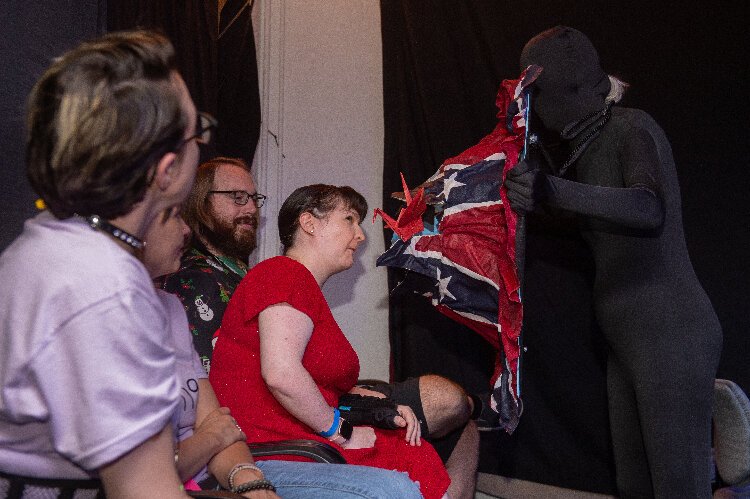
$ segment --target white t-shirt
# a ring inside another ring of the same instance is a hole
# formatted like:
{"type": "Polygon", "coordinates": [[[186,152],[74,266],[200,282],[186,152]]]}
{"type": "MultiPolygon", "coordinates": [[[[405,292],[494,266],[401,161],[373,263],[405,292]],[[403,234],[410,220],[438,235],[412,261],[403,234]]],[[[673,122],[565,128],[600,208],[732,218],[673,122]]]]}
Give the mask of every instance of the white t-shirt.
{"type": "Polygon", "coordinates": [[[77,218],[58,220],[46,211],[26,222],[23,232],[0,257],[0,470],[15,474],[45,478],[87,478],[96,475],[95,471],[125,454],[162,429],[172,418],[180,395],[175,370],[175,356],[165,311],[142,264],[105,234],[91,229],[84,221],[77,218]]]}
{"type": "MultiPolygon", "coordinates": [[[[157,293],[163,304],[169,320],[171,333],[176,355],[176,367],[178,382],[180,386],[180,398],[174,418],[175,422],[175,437],[177,441],[181,441],[193,435],[197,415],[196,410],[199,397],[198,384],[198,379],[207,379],[208,375],[204,369],[200,358],[194,347],[185,309],[180,299],[175,295],[157,289],[157,293]]],[[[208,469],[204,466],[193,478],[197,483],[208,477],[208,469]]]]}
{"type": "Polygon", "coordinates": [[[180,388],[180,402],[177,407],[175,417],[175,437],[178,442],[192,436],[196,420],[196,411],[198,400],[198,379],[207,379],[208,375],[202,365],[200,357],[194,347],[185,309],[177,296],[158,289],[156,291],[166,311],[170,326],[171,338],[175,349],[177,377],[180,388]]]}

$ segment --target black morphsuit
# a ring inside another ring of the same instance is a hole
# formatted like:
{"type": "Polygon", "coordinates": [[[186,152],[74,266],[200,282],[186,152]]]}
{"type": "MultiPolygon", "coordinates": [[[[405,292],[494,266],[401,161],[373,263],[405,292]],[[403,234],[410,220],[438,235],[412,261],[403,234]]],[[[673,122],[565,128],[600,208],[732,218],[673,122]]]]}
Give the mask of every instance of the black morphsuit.
{"type": "Polygon", "coordinates": [[[595,262],[594,296],[596,317],[608,345],[608,402],[618,490],[621,497],[710,497],[710,434],[713,385],[721,348],[721,329],[711,304],[696,277],[688,255],[682,227],[680,194],[671,148],[661,128],[643,111],[613,106],[609,115],[605,100],[611,84],[599,64],[596,51],[582,32],[559,26],[536,36],[525,46],[521,58],[522,67],[535,63],[545,68],[535,84],[533,109],[546,128],[559,134],[572,153],[566,178],[543,174],[524,161],[507,175],[508,198],[516,211],[531,211],[539,205],[576,215],[582,235],[592,252],[595,262]]]}

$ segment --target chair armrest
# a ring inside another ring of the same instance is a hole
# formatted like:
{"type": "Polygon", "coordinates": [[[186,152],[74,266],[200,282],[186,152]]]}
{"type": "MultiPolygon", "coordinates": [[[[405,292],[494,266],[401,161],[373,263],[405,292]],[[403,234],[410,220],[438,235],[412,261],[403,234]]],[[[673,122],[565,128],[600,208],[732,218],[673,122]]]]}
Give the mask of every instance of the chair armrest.
{"type": "Polygon", "coordinates": [[[346,460],[337,449],[325,443],[313,440],[285,440],[283,441],[256,443],[248,444],[249,449],[254,457],[262,457],[282,455],[291,455],[305,457],[321,463],[346,464],[346,460]]]}
{"type": "MultiPolygon", "coordinates": [[[[346,464],[346,460],[337,449],[328,444],[312,440],[303,440],[286,440],[271,442],[265,442],[248,444],[249,449],[254,458],[261,457],[291,455],[304,457],[319,463],[340,464],[346,464]]],[[[194,491],[187,491],[188,495],[192,497],[210,499],[217,499],[222,498],[235,499],[243,497],[228,491],[220,490],[220,485],[213,475],[201,482],[201,486],[210,490],[194,491]]]]}

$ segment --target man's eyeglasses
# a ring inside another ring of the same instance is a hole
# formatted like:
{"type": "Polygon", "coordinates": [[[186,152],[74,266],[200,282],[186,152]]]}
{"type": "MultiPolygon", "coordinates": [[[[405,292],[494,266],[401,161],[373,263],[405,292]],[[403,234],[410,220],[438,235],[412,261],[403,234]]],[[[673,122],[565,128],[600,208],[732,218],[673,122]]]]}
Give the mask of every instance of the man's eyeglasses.
{"type": "Polygon", "coordinates": [[[207,192],[210,194],[223,194],[231,196],[235,205],[245,206],[251,198],[254,202],[256,207],[258,208],[262,207],[267,197],[267,196],[260,194],[251,194],[246,191],[240,190],[220,191],[215,190],[207,192]]]}
{"type": "Polygon", "coordinates": [[[213,137],[213,130],[218,126],[218,122],[214,117],[207,113],[203,112],[199,112],[196,121],[196,127],[194,131],[194,134],[187,138],[182,140],[174,150],[178,150],[181,148],[191,140],[196,139],[198,143],[205,144],[209,144],[213,137]]]}

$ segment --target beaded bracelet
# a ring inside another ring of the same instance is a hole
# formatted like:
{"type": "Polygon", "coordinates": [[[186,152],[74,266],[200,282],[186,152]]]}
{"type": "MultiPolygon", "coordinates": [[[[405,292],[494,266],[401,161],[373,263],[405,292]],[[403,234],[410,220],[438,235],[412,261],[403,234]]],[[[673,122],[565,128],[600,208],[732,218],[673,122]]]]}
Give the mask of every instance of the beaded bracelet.
{"type": "Polygon", "coordinates": [[[227,479],[230,489],[233,489],[234,487],[233,481],[235,476],[239,471],[244,470],[253,470],[259,472],[263,477],[263,473],[261,469],[255,465],[250,463],[241,463],[234,466],[229,473],[227,479]]]}
{"type": "Polygon", "coordinates": [[[256,490],[268,490],[272,492],[276,491],[275,487],[268,480],[264,479],[260,479],[244,483],[238,486],[231,489],[232,493],[240,494],[251,491],[256,490]]]}

